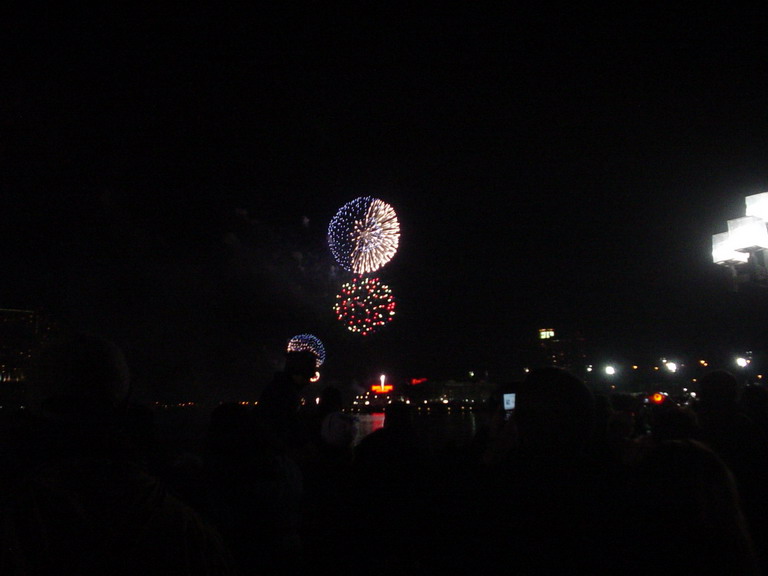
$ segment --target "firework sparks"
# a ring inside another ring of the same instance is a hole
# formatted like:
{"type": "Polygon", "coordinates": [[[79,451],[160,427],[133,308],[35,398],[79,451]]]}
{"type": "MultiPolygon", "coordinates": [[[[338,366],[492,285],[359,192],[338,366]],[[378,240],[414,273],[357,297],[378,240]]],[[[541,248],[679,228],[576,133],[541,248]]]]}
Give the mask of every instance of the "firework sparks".
{"type": "Polygon", "coordinates": [[[332,252],[338,263],[346,270],[359,274],[371,273],[379,269],[391,260],[396,253],[399,245],[400,227],[394,208],[382,200],[370,197],[360,197],[342,206],[330,223],[328,231],[328,241],[332,252]]]}
{"type": "Polygon", "coordinates": [[[378,278],[355,278],[350,282],[344,284],[341,291],[336,298],[336,303],[333,308],[338,320],[343,323],[348,330],[359,333],[364,336],[372,333],[386,324],[392,321],[395,314],[395,301],[389,287],[381,283],[378,278]]]}
{"type": "Polygon", "coordinates": [[[288,343],[287,348],[287,352],[304,351],[310,351],[316,356],[316,367],[318,368],[324,363],[326,355],[323,343],[315,336],[311,334],[300,334],[291,338],[288,343]]]}

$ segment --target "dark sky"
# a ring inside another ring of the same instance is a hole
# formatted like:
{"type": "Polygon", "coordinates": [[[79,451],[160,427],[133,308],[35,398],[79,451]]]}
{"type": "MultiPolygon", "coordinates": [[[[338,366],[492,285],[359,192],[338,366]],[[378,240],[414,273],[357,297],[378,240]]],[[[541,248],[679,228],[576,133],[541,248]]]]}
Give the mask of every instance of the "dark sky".
{"type": "Polygon", "coordinates": [[[768,33],[765,7],[739,12],[632,7],[502,10],[499,3],[472,3],[456,8],[419,3],[405,8],[371,2],[344,7],[310,2],[246,8],[191,8],[177,2],[144,8],[117,7],[25,9],[0,17],[0,103],[2,306],[44,309],[67,323],[108,334],[124,346],[139,377],[157,390],[172,381],[194,381],[198,388],[236,386],[271,370],[289,336],[311,331],[327,344],[329,370],[388,371],[405,375],[459,374],[472,368],[500,375],[518,360],[520,347],[545,325],[566,336],[580,332],[599,354],[691,354],[710,347],[760,345],[768,294],[731,294],[710,256],[711,236],[743,212],[743,196],[768,190],[768,33]],[[379,275],[398,299],[398,316],[384,331],[363,341],[336,324],[330,311],[338,286],[349,277],[335,270],[325,239],[327,224],[344,202],[371,194],[395,206],[402,226],[401,249],[379,275]]]}

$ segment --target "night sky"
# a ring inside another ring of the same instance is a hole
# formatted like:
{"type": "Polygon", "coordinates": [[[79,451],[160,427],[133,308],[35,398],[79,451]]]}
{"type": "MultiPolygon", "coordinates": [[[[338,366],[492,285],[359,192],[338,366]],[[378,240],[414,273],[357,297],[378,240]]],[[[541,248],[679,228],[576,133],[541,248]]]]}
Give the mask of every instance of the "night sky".
{"type": "Polygon", "coordinates": [[[599,356],[691,355],[721,348],[768,347],[763,327],[768,316],[768,292],[730,292],[722,270],[711,263],[711,236],[744,212],[744,196],[768,190],[768,10],[721,12],[637,6],[512,10],[504,3],[468,3],[463,7],[417,3],[409,7],[372,3],[338,6],[309,2],[245,8],[199,8],[170,3],[147,7],[19,9],[0,18],[0,183],[2,187],[0,307],[41,309],[65,324],[106,334],[124,346],[139,384],[157,396],[170,391],[224,395],[249,390],[271,374],[289,337],[312,332],[327,345],[327,372],[342,377],[384,371],[401,376],[457,376],[476,369],[506,379],[539,328],[551,327],[564,337],[580,333],[599,356]],[[345,202],[370,194],[395,206],[402,230],[399,252],[378,274],[398,298],[398,315],[382,332],[364,339],[343,329],[330,312],[337,290],[351,276],[335,267],[326,242],[327,223],[345,202]]]}

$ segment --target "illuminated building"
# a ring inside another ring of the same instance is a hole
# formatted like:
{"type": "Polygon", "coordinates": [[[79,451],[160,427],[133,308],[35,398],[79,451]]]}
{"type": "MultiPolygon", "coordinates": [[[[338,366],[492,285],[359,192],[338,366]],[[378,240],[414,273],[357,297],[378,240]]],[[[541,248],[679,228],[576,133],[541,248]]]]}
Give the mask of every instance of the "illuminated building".
{"type": "Polygon", "coordinates": [[[23,389],[31,362],[38,347],[51,329],[51,325],[43,321],[39,313],[32,310],[10,309],[0,309],[0,406],[14,406],[21,405],[23,396],[23,389]]]}
{"type": "Polygon", "coordinates": [[[542,363],[549,366],[554,366],[566,369],[577,369],[580,371],[585,364],[586,357],[585,344],[584,338],[579,334],[569,337],[562,337],[552,328],[543,328],[539,330],[539,349],[542,363]]]}
{"type": "Polygon", "coordinates": [[[37,345],[40,336],[38,315],[32,310],[0,309],[0,382],[21,381],[25,380],[27,367],[37,345]]]}

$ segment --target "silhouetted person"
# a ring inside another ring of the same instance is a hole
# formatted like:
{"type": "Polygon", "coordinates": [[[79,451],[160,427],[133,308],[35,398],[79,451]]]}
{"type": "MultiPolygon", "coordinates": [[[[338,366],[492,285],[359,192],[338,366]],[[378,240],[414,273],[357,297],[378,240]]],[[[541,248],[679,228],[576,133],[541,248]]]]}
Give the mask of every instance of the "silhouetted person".
{"type": "Polygon", "coordinates": [[[332,413],[342,413],[343,409],[343,399],[341,390],[336,386],[332,385],[328,385],[321,390],[318,396],[318,400],[316,406],[305,411],[304,417],[311,446],[311,450],[319,450],[323,445],[321,434],[322,424],[325,417],[332,413]]]}
{"type": "Polygon", "coordinates": [[[670,440],[653,444],[643,456],[628,483],[624,495],[616,504],[614,522],[605,546],[613,558],[615,574],[641,575],[662,574],[674,576],[701,575],[719,576],[723,575],[756,576],[761,573],[735,480],[727,466],[709,447],[695,440],[670,440]]]}
{"type": "Polygon", "coordinates": [[[123,425],[130,389],[128,369],[120,348],[105,339],[77,333],[51,343],[42,350],[28,384],[30,417],[17,442],[3,455],[0,524],[3,528],[0,550],[0,574],[234,574],[231,557],[218,534],[193,508],[170,493],[164,484],[147,471],[123,425]]]}
{"type": "Polygon", "coordinates": [[[321,416],[317,436],[313,442],[314,449],[303,458],[300,465],[302,470],[304,488],[301,515],[301,527],[305,564],[308,569],[319,574],[331,573],[339,575],[351,574],[357,569],[350,560],[350,549],[358,545],[358,520],[351,508],[352,463],[358,428],[358,416],[341,411],[340,397],[334,392],[325,404],[321,399],[320,406],[325,406],[316,417],[321,416]]]}
{"type": "Polygon", "coordinates": [[[283,443],[288,449],[294,451],[299,450],[310,440],[310,431],[307,419],[300,414],[302,391],[309,383],[316,371],[316,356],[310,351],[290,351],[286,353],[284,368],[274,374],[273,378],[262,391],[255,412],[262,421],[269,426],[277,442],[283,443]]]}
{"type": "Polygon", "coordinates": [[[768,480],[768,440],[759,426],[738,407],[738,382],[734,375],[724,370],[713,370],[702,377],[699,382],[699,391],[695,407],[699,423],[700,432],[699,439],[713,450],[727,465],[735,477],[757,548],[765,567],[768,568],[768,495],[765,490],[768,480]]]}
{"type": "Polygon", "coordinates": [[[302,544],[300,534],[300,508],[303,491],[303,483],[301,471],[282,443],[276,443],[269,425],[256,416],[248,407],[233,402],[216,407],[211,414],[204,455],[205,501],[207,511],[231,550],[241,574],[299,574],[302,558],[302,544]]]}
{"type": "Polygon", "coordinates": [[[425,456],[414,427],[411,406],[399,400],[386,406],[383,426],[364,437],[355,448],[352,470],[352,497],[354,516],[361,525],[375,527],[370,537],[361,538],[355,545],[353,551],[356,564],[365,563],[367,572],[372,571],[376,574],[404,574],[420,572],[426,568],[418,566],[419,536],[422,532],[419,528],[418,508],[425,489],[425,456]]]}
{"type": "Polygon", "coordinates": [[[438,572],[465,573],[556,574],[597,574],[602,568],[596,527],[605,511],[597,496],[602,493],[601,467],[594,460],[594,452],[589,444],[594,440],[595,404],[593,395],[583,382],[567,371],[556,368],[542,368],[531,371],[517,387],[517,401],[513,418],[516,428],[516,445],[504,462],[480,474],[475,485],[446,499],[443,506],[435,507],[437,535],[433,538],[438,552],[433,559],[439,566],[438,572]],[[476,550],[471,556],[461,557],[453,552],[460,549],[476,550]]]}
{"type": "Polygon", "coordinates": [[[761,384],[750,384],[743,389],[740,397],[738,403],[740,410],[746,414],[753,422],[760,427],[766,437],[768,437],[768,388],[761,384]]]}
{"type": "Polygon", "coordinates": [[[679,405],[669,400],[665,400],[663,404],[653,408],[651,438],[653,442],[658,443],[670,440],[684,440],[697,438],[700,434],[697,414],[689,407],[679,405]]]}
{"type": "Polygon", "coordinates": [[[509,387],[499,387],[489,398],[486,406],[487,414],[487,422],[479,428],[478,432],[473,439],[471,447],[478,464],[493,468],[504,462],[509,456],[510,451],[516,447],[517,441],[517,435],[515,423],[508,415],[504,407],[502,399],[504,391],[509,387]]]}

